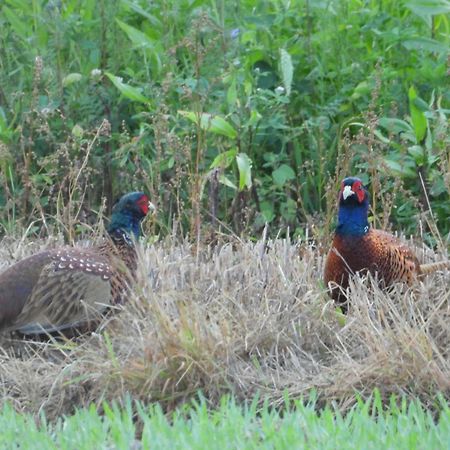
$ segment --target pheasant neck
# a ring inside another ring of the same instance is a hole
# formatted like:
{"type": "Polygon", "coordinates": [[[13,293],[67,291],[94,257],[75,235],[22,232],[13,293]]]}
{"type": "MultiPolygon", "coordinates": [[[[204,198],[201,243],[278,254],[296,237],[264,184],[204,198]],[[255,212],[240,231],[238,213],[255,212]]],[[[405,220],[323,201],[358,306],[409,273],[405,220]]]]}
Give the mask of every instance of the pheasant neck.
{"type": "Polygon", "coordinates": [[[130,235],[134,235],[134,239],[138,239],[140,235],[140,219],[136,218],[132,213],[122,212],[117,212],[112,215],[110,224],[107,230],[109,234],[113,239],[115,236],[122,235],[126,237],[130,238],[130,235]]]}
{"type": "Polygon", "coordinates": [[[368,216],[368,205],[350,206],[341,205],[338,214],[338,224],[336,230],[336,234],[344,236],[363,236],[368,233],[369,229],[368,216]]]}

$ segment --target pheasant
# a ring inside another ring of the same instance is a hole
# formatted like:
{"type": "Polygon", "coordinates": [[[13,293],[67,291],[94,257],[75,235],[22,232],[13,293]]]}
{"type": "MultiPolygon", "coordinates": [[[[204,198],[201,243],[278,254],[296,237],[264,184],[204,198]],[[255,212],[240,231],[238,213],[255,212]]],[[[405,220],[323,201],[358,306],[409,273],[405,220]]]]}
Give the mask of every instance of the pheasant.
{"type": "Polygon", "coordinates": [[[402,282],[411,285],[420,275],[444,268],[450,268],[450,261],[445,261],[427,264],[420,264],[414,253],[394,236],[384,231],[370,228],[368,221],[369,200],[367,191],[364,187],[360,179],[354,177],[344,178],[341,184],[338,203],[338,222],[331,249],[326,259],[324,275],[325,284],[330,288],[332,299],[341,304],[346,302],[345,291],[349,283],[349,276],[358,272],[363,273],[369,272],[376,277],[381,287],[388,287],[397,282],[402,282]]]}
{"type": "Polygon", "coordinates": [[[92,321],[97,321],[103,312],[111,305],[119,304],[124,301],[129,283],[133,280],[137,266],[137,260],[134,242],[140,235],[140,223],[153,206],[143,192],[133,192],[124,195],[114,207],[110,223],[107,229],[108,235],[99,247],[88,249],[65,247],[43,251],[19,261],[0,274],[0,331],[17,330],[24,334],[40,334],[76,328],[92,321]]]}

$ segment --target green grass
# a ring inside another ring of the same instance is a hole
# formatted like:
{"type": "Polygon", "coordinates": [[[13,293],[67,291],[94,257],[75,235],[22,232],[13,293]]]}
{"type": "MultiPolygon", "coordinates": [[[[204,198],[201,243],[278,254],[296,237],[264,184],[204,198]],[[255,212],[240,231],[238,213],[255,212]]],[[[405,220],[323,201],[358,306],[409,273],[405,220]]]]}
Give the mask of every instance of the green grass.
{"type": "Polygon", "coordinates": [[[19,444],[21,449],[115,449],[150,448],[154,449],[225,448],[310,448],[333,449],[339,448],[436,449],[446,449],[450,440],[450,410],[447,404],[440,398],[440,417],[435,421],[419,402],[401,402],[399,407],[393,399],[387,411],[381,411],[379,395],[375,393],[373,401],[360,402],[344,416],[328,407],[318,413],[314,401],[304,404],[299,401],[281,414],[265,406],[259,411],[255,408],[256,402],[248,407],[241,407],[228,398],[223,398],[218,409],[209,412],[205,401],[195,402],[190,406],[167,417],[158,405],[146,407],[139,403],[125,402],[125,407],[103,405],[104,415],[99,415],[94,407],[80,410],[72,416],[61,419],[54,425],[48,425],[42,415],[39,427],[30,415],[20,415],[7,405],[0,414],[0,448],[12,448],[12,444],[19,444]],[[139,427],[135,426],[137,414],[138,418],[139,427]]]}

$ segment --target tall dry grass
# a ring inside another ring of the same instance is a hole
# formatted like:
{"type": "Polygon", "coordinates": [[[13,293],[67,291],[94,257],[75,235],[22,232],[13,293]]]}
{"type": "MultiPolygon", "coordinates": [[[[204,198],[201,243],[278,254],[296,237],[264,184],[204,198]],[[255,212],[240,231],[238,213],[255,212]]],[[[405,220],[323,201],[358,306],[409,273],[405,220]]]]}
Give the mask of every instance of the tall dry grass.
{"type": "MultiPolygon", "coordinates": [[[[0,344],[0,401],[12,403],[17,410],[35,413],[44,410],[50,420],[93,402],[100,408],[103,400],[120,399],[127,395],[148,402],[158,401],[168,410],[193,397],[200,389],[213,407],[223,394],[232,392],[240,401],[258,395],[275,406],[283,406],[286,393],[293,399],[316,389],[320,403],[333,401],[343,411],[355,403],[358,394],[367,398],[376,386],[385,398],[394,393],[418,397],[432,408],[437,390],[450,396],[450,313],[449,272],[436,273],[407,291],[400,286],[390,293],[379,290],[371,280],[356,279],[351,287],[350,298],[352,306],[346,318],[338,313],[325,292],[321,279],[325,256],[306,243],[292,243],[287,240],[261,240],[256,243],[237,241],[214,247],[195,248],[187,243],[175,243],[169,239],[142,249],[140,256],[139,281],[123,311],[104,320],[98,332],[69,341],[22,342],[17,336],[3,335],[0,344]]],[[[4,240],[0,248],[0,271],[12,260],[34,252],[40,244],[25,241],[4,240]]],[[[430,260],[429,252],[420,250],[419,257],[430,260]]]]}

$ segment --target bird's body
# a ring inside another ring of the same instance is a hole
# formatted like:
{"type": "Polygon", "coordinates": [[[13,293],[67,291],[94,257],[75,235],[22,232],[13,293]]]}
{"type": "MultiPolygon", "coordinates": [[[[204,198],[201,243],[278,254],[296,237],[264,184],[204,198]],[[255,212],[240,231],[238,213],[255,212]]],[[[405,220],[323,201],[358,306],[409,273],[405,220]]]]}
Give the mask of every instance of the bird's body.
{"type": "Polygon", "coordinates": [[[147,213],[149,201],[145,194],[138,192],[129,194],[122,198],[116,207],[108,231],[108,235],[100,246],[89,248],[65,247],[43,251],[22,260],[10,267],[0,275],[0,330],[18,330],[26,334],[59,331],[92,321],[97,321],[104,310],[108,307],[122,302],[129,284],[133,280],[137,265],[133,234],[136,238],[139,233],[139,223],[147,213]]]}
{"type": "Polygon", "coordinates": [[[412,251],[396,237],[385,231],[370,228],[368,221],[368,212],[369,204],[367,192],[358,178],[347,178],[342,182],[339,197],[338,223],[332,245],[325,264],[324,279],[326,285],[330,288],[333,299],[341,303],[346,301],[345,291],[349,284],[349,277],[357,273],[364,274],[369,272],[377,279],[381,287],[388,287],[397,282],[401,282],[411,285],[423,273],[448,266],[448,262],[425,265],[421,265],[412,251]]]}
{"type": "MultiPolygon", "coordinates": [[[[404,245],[392,235],[380,230],[370,229],[364,236],[354,237],[335,235],[332,246],[325,265],[325,284],[331,282],[345,290],[349,283],[349,276],[357,273],[364,274],[369,272],[380,281],[380,285],[389,286],[396,282],[412,283],[420,273],[420,265],[414,254],[404,245]]],[[[337,287],[333,292],[333,298],[339,300],[341,292],[337,287]]]]}

